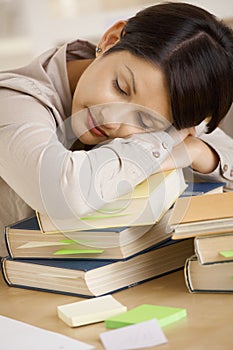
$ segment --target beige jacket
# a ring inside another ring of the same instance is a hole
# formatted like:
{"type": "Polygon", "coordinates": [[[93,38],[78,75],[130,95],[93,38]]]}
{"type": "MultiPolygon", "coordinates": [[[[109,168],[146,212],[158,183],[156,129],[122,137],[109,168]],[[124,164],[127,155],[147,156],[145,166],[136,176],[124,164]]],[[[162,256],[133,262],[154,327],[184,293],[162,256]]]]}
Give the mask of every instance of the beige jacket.
{"type": "MultiPolygon", "coordinates": [[[[82,216],[89,212],[102,206],[109,200],[127,191],[130,186],[134,186],[157,170],[173,147],[173,139],[165,132],[157,132],[152,141],[146,138],[142,141],[133,137],[129,139],[116,139],[107,144],[87,152],[82,150],[71,152],[69,149],[74,139],[69,123],[71,111],[71,96],[66,68],[66,60],[94,57],[94,48],[91,44],[79,40],[59,48],[50,50],[37,58],[28,66],[7,72],[0,73],[0,145],[1,159],[0,164],[1,188],[0,228],[30,214],[33,209],[67,220],[82,216]],[[126,182],[128,186],[123,186],[120,194],[118,190],[119,185],[126,182]]],[[[217,170],[208,177],[226,181],[226,188],[233,188],[233,139],[224,134],[220,128],[209,135],[204,134],[202,125],[199,130],[200,137],[212,146],[219,154],[221,161],[217,170]]]]}

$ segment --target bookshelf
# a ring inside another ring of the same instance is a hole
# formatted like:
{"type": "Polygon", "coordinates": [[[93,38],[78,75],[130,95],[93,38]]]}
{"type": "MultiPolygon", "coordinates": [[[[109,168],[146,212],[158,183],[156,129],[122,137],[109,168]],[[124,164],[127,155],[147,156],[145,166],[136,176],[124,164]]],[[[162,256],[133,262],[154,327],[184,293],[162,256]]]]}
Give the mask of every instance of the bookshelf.
{"type": "MultiPolygon", "coordinates": [[[[137,286],[113,294],[114,298],[130,309],[144,303],[148,303],[176,307],[186,308],[188,317],[164,328],[164,333],[168,339],[168,343],[154,348],[157,350],[202,350],[209,349],[213,350],[228,349],[232,349],[232,317],[233,301],[232,294],[190,294],[184,283],[183,272],[182,270],[137,286]]],[[[4,282],[0,275],[0,314],[9,317],[52,331],[60,333],[95,346],[97,350],[103,350],[99,337],[100,333],[106,331],[103,322],[87,326],[76,328],[71,328],[61,321],[56,314],[56,306],[75,302],[83,299],[75,297],[8,287],[4,282]]]]}

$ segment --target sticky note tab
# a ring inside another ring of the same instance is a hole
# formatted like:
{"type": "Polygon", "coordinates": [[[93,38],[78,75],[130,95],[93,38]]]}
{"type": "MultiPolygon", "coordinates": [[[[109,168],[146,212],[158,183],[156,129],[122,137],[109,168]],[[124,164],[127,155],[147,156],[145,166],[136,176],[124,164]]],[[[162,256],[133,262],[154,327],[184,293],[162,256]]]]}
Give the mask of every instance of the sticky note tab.
{"type": "Polygon", "coordinates": [[[233,250],[229,250],[225,251],[222,251],[218,253],[224,257],[228,258],[233,257],[233,250]]]}
{"type": "Polygon", "coordinates": [[[157,319],[160,326],[162,327],[179,320],[187,315],[186,309],[154,305],[144,304],[130,310],[125,313],[105,320],[106,328],[118,328],[123,327],[128,325],[137,324],[137,323],[152,319],[157,319]]]}
{"type": "Polygon", "coordinates": [[[123,305],[115,299],[110,295],[104,296],[77,302],[60,306],[57,307],[58,317],[63,320],[67,324],[71,327],[75,327],[83,325],[88,324],[104,321],[105,319],[127,311],[127,307],[123,305]]]}
{"type": "Polygon", "coordinates": [[[66,255],[83,254],[93,254],[102,253],[105,251],[101,249],[60,249],[53,254],[56,255],[66,255]]]}
{"type": "Polygon", "coordinates": [[[44,247],[55,246],[61,246],[68,245],[68,243],[64,242],[47,242],[35,241],[31,241],[33,242],[29,242],[22,245],[17,248],[17,249],[21,249],[30,248],[28,249],[44,247]]]}
{"type": "Polygon", "coordinates": [[[154,346],[166,343],[167,339],[164,334],[159,325],[157,320],[153,319],[148,321],[147,321],[119,329],[117,329],[106,332],[100,334],[100,338],[106,350],[121,350],[130,349],[135,350],[154,346]]]}

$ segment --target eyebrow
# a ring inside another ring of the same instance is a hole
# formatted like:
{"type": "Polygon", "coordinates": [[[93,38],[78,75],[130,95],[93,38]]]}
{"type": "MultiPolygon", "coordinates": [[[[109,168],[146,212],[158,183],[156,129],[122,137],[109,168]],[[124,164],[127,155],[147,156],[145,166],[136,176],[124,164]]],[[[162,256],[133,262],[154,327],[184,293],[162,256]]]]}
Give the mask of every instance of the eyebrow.
{"type": "Polygon", "coordinates": [[[135,95],[137,93],[136,88],[135,77],[133,72],[126,64],[125,66],[130,73],[132,81],[133,91],[135,95]]]}

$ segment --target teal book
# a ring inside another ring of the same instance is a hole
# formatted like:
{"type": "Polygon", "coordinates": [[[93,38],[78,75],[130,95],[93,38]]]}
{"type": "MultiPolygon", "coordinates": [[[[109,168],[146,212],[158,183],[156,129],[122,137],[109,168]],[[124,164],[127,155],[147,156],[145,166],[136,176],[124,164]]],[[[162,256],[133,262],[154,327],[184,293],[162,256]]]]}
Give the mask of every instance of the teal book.
{"type": "Polygon", "coordinates": [[[130,258],[124,260],[118,261],[95,259],[65,260],[47,259],[13,259],[9,257],[2,259],[2,269],[5,280],[10,286],[67,294],[77,295],[87,297],[99,296],[111,293],[137,284],[182,268],[183,268],[186,258],[193,254],[193,240],[188,240],[176,241],[170,240],[164,244],[138,254],[130,258]]]}
{"type": "Polygon", "coordinates": [[[153,319],[157,319],[160,326],[163,327],[168,325],[179,320],[187,315],[186,309],[182,308],[179,308],[163,306],[147,304],[143,304],[130,310],[112,317],[106,320],[105,319],[105,324],[106,328],[118,328],[135,324],[153,319]]]}

